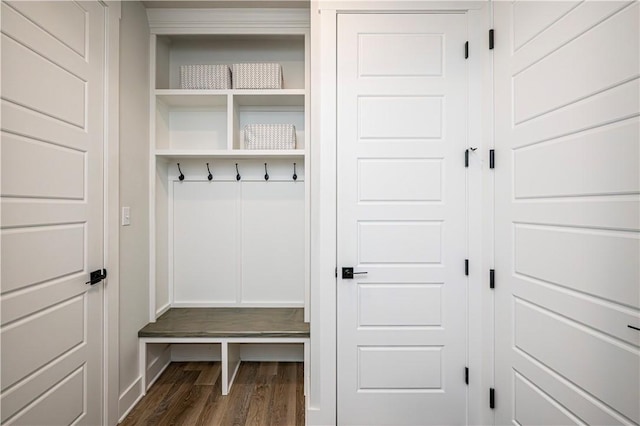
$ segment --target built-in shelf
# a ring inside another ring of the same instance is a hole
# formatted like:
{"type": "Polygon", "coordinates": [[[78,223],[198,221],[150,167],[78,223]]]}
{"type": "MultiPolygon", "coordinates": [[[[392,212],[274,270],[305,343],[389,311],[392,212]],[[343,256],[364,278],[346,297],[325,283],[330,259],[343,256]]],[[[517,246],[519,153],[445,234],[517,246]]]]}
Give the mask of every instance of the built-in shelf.
{"type": "Polygon", "coordinates": [[[275,107],[284,106],[298,106],[303,107],[305,102],[305,93],[304,89],[284,89],[262,90],[231,89],[227,90],[201,90],[179,89],[157,89],[155,92],[156,98],[165,104],[170,107],[193,107],[222,106],[227,104],[227,98],[231,95],[238,106],[271,106],[275,107]]]}
{"type": "Polygon", "coordinates": [[[305,318],[308,322],[310,238],[310,180],[304,178],[309,162],[310,87],[308,11],[301,13],[284,10],[264,11],[235,8],[232,13],[219,11],[221,26],[201,22],[201,11],[187,11],[188,19],[198,25],[185,25],[183,14],[161,11],[154,18],[157,25],[170,27],[151,33],[152,74],[153,80],[150,90],[151,120],[150,186],[153,191],[150,213],[154,227],[151,237],[151,322],[155,321],[157,314],[170,307],[236,307],[305,308],[305,318]],[[214,64],[277,63],[282,67],[282,89],[181,89],[181,65],[214,64]],[[246,125],[290,124],[296,127],[296,150],[246,150],[244,136],[246,125]]]}
{"type": "Polygon", "coordinates": [[[192,158],[196,159],[217,158],[263,158],[267,157],[274,158],[303,158],[306,151],[302,149],[288,150],[201,150],[193,150],[169,149],[167,150],[156,150],[156,157],[169,159],[174,158],[192,158]]]}

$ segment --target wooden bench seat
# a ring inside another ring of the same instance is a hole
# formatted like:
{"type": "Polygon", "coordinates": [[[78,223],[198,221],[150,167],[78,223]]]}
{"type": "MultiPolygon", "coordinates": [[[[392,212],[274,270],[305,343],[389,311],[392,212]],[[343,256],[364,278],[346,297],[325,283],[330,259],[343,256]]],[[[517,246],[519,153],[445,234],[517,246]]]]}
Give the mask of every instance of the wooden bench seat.
{"type": "MultiPolygon", "coordinates": [[[[308,373],[307,365],[309,340],[310,335],[309,324],[304,322],[304,313],[302,308],[171,308],[158,318],[156,322],[148,324],[138,332],[140,361],[143,383],[146,384],[146,345],[162,343],[215,343],[221,345],[222,381],[222,395],[228,395],[240,364],[240,343],[300,343],[304,345],[305,377],[308,373]]],[[[307,387],[307,380],[305,380],[305,390],[307,387]]],[[[146,394],[147,385],[144,389],[146,394]]]]}

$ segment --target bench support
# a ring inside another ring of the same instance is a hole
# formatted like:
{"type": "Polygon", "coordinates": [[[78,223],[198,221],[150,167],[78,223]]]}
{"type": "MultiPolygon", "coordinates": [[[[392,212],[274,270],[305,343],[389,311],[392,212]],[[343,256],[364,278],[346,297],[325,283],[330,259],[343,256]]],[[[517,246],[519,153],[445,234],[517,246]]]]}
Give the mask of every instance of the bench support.
{"type": "Polygon", "coordinates": [[[234,337],[222,338],[184,337],[185,338],[167,337],[141,337],[139,340],[139,366],[144,396],[148,389],[146,373],[147,371],[147,344],[198,343],[221,344],[222,395],[228,395],[239,368],[241,362],[240,351],[240,345],[244,343],[249,343],[253,344],[260,343],[274,344],[283,343],[302,343],[304,346],[304,391],[305,397],[308,393],[309,362],[309,338],[284,338],[280,337],[274,338],[252,338],[254,337],[240,338],[234,337]]]}

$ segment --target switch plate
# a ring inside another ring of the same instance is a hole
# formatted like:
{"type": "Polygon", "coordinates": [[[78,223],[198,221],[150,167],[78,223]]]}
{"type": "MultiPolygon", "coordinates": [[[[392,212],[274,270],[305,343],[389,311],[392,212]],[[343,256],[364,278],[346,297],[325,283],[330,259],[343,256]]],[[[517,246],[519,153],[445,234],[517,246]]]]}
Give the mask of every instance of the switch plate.
{"type": "Polygon", "coordinates": [[[122,208],[122,212],[121,225],[124,226],[129,226],[130,224],[130,207],[124,207],[122,208]]]}

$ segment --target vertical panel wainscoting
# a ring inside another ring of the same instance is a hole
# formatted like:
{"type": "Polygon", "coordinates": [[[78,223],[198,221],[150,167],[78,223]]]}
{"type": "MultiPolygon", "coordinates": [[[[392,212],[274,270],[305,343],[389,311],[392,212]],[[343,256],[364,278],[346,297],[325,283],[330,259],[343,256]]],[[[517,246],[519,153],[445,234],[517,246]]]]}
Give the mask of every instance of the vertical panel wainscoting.
{"type": "MultiPolygon", "coordinates": [[[[298,180],[290,180],[293,170],[292,162],[281,160],[268,160],[269,181],[264,180],[264,162],[245,160],[238,164],[243,180],[229,180],[220,174],[229,173],[235,174],[235,161],[212,161],[216,177],[213,182],[193,180],[173,181],[170,192],[172,220],[170,233],[173,258],[171,274],[169,280],[174,307],[237,306],[304,306],[305,249],[304,188],[304,167],[297,167],[298,180]]],[[[191,160],[181,161],[181,170],[188,175],[207,170],[202,163],[191,160]]]]}

